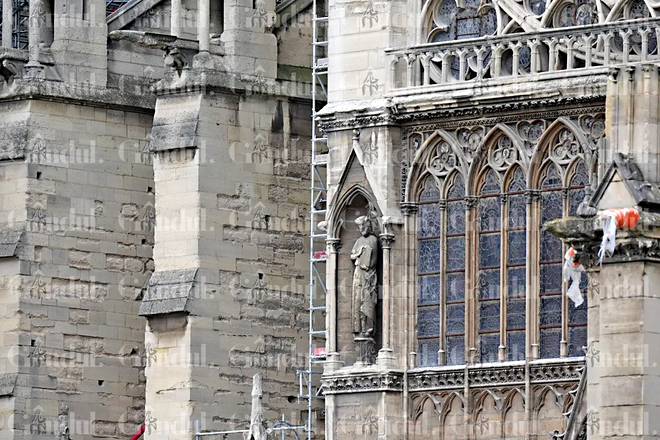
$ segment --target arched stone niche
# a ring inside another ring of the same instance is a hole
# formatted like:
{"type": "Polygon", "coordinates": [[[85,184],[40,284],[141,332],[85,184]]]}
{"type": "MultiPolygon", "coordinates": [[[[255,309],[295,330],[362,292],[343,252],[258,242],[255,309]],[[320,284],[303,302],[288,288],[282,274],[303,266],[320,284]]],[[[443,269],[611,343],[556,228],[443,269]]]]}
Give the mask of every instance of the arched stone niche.
{"type": "MultiPolygon", "coordinates": [[[[351,257],[351,252],[355,243],[361,236],[356,219],[363,216],[369,217],[373,233],[377,238],[381,232],[379,221],[380,215],[366,195],[360,191],[356,191],[346,202],[335,223],[334,236],[340,239],[341,246],[337,258],[337,263],[335,276],[337,293],[337,318],[336,327],[337,347],[339,351],[341,360],[346,366],[355,365],[357,358],[356,344],[353,329],[353,279],[355,268],[355,264],[351,257]]],[[[376,310],[376,319],[374,325],[375,333],[373,337],[376,343],[372,355],[372,363],[375,363],[377,353],[382,344],[382,249],[378,243],[377,279],[378,283],[376,310]]]]}

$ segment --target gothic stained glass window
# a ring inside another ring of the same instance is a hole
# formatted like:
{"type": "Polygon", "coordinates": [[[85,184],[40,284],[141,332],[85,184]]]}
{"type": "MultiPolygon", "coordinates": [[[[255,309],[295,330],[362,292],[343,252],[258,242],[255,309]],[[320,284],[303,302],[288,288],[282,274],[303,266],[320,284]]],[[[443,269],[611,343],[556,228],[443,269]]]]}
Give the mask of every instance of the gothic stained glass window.
{"type": "Polygon", "coordinates": [[[439,203],[441,194],[433,177],[428,177],[421,191],[418,220],[418,254],[417,313],[418,353],[420,366],[428,366],[437,365],[438,359],[440,331],[440,309],[441,297],[440,292],[441,243],[440,239],[442,224],[442,211],[439,203]]]}
{"type": "Polygon", "coordinates": [[[501,203],[499,178],[495,172],[490,168],[486,173],[485,179],[480,191],[480,196],[478,214],[479,229],[478,274],[478,284],[479,300],[478,311],[479,319],[477,323],[481,358],[481,362],[492,362],[498,359],[500,319],[500,265],[501,243],[501,203]]]}
{"type": "MultiPolygon", "coordinates": [[[[580,286],[583,296],[585,300],[577,309],[571,301],[568,305],[568,356],[583,356],[584,354],[582,347],[587,345],[587,312],[588,302],[586,293],[587,281],[587,274],[582,274],[580,286]]],[[[589,176],[584,162],[579,161],[574,168],[574,172],[570,180],[569,199],[569,215],[577,215],[577,208],[584,198],[585,192],[584,188],[589,184],[589,176]]]]}
{"type": "Polygon", "coordinates": [[[480,4],[478,1],[466,0],[462,8],[458,8],[455,0],[441,0],[434,11],[433,20],[433,28],[429,37],[429,41],[436,42],[451,41],[461,39],[481,37],[494,34],[497,30],[497,15],[495,9],[489,7],[480,12],[480,4]]]}
{"type": "MultiPolygon", "coordinates": [[[[545,358],[558,358],[560,353],[562,314],[562,240],[539,227],[541,240],[540,247],[540,314],[539,318],[540,330],[540,357],[545,358]]],[[[562,185],[557,168],[554,164],[549,164],[545,171],[545,175],[541,183],[541,225],[551,220],[563,217],[563,208],[562,185]]]]}
{"type": "Polygon", "coordinates": [[[465,185],[461,176],[457,173],[447,195],[447,221],[446,250],[447,264],[445,274],[445,304],[446,334],[445,341],[446,361],[447,365],[457,365],[465,363],[465,245],[465,233],[466,229],[465,214],[465,185]]]}
{"type": "Polygon", "coordinates": [[[526,298],[526,246],[527,242],[526,219],[526,212],[527,204],[524,192],[526,188],[525,179],[522,169],[517,167],[507,189],[507,208],[508,212],[507,229],[507,250],[506,273],[507,280],[506,301],[506,332],[507,360],[523,360],[525,356],[526,298]]]}

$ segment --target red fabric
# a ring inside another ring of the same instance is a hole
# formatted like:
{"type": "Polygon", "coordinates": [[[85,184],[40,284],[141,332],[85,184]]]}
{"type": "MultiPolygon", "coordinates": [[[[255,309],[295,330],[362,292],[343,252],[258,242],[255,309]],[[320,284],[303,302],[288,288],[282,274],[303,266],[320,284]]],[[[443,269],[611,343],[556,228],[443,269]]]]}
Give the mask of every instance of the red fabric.
{"type": "Polygon", "coordinates": [[[617,223],[617,228],[631,229],[635,228],[638,222],[639,218],[639,213],[636,209],[632,208],[623,208],[621,209],[610,209],[603,212],[604,215],[612,216],[616,219],[617,223]]]}
{"type": "Polygon", "coordinates": [[[147,426],[143,424],[138,432],[131,437],[131,440],[136,440],[140,437],[141,437],[145,430],[145,426],[147,426]]]}

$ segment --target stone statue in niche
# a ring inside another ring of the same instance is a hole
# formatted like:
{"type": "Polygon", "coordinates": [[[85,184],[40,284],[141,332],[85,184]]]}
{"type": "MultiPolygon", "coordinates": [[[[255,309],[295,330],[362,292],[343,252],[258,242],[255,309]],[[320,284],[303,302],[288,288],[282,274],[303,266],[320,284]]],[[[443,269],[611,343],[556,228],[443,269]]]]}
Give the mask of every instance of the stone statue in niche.
{"type": "Polygon", "coordinates": [[[355,340],[359,363],[367,365],[374,363],[375,345],[374,336],[376,329],[376,307],[378,296],[378,281],[377,272],[378,250],[378,238],[373,234],[371,220],[366,216],[357,217],[355,222],[362,236],[357,239],[351,251],[351,259],[354,263],[354,270],[352,288],[352,328],[355,340]]]}

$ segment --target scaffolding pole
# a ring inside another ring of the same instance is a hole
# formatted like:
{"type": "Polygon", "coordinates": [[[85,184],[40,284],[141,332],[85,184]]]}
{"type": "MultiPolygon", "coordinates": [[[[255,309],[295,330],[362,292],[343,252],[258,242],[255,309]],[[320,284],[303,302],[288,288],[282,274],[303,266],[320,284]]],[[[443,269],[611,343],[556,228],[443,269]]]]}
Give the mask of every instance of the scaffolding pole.
{"type": "Polygon", "coordinates": [[[307,439],[312,440],[315,402],[324,397],[320,385],[320,378],[326,354],[325,349],[326,331],[325,327],[326,293],[326,232],[319,229],[319,223],[325,220],[327,204],[327,138],[324,137],[317,124],[317,112],[319,105],[327,101],[327,34],[327,0],[312,0],[312,91],[311,113],[312,121],[311,144],[310,224],[309,301],[308,357],[305,370],[299,371],[299,399],[307,399],[307,418],[306,423],[307,439]]]}

